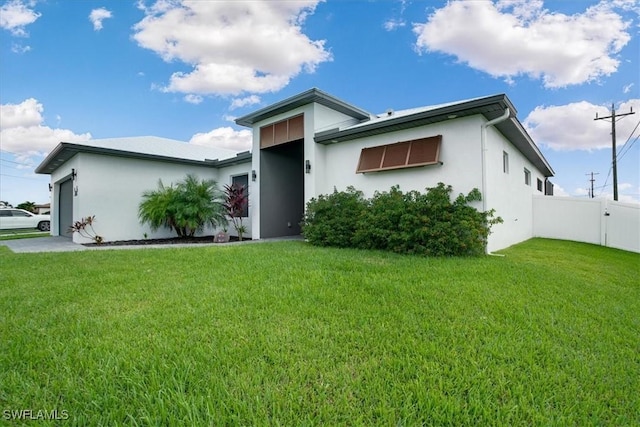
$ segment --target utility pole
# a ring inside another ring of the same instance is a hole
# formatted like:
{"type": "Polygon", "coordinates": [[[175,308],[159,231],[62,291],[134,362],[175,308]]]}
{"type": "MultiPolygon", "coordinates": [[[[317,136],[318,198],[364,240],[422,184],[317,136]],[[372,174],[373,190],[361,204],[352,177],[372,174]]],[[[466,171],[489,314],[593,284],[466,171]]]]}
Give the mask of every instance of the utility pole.
{"type": "Polygon", "coordinates": [[[590,198],[594,198],[594,182],[595,180],[594,175],[598,175],[600,173],[596,173],[592,172],[589,174],[585,174],[588,176],[590,175],[592,179],[588,180],[591,182],[590,197],[590,198]]]}
{"type": "Polygon", "coordinates": [[[618,201],[617,163],[616,156],[617,158],[616,149],[616,118],[620,118],[624,116],[635,114],[631,107],[629,113],[619,114],[616,115],[615,106],[612,102],[611,111],[611,115],[604,117],[598,117],[597,112],[595,120],[602,120],[611,119],[612,129],[611,133],[612,137],[612,163],[613,177],[614,197],[614,201],[618,201]]]}

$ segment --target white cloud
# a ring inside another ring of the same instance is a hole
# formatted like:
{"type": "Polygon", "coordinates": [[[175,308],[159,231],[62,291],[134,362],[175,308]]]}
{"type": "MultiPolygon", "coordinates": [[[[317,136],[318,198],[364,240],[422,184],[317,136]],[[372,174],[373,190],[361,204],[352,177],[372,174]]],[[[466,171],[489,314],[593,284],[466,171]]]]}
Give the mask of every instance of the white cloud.
{"type": "Polygon", "coordinates": [[[570,196],[563,187],[562,187],[554,182],[553,183],[554,185],[553,190],[554,196],[565,197],[566,197],[570,196]]]}
{"type": "Polygon", "coordinates": [[[31,51],[31,47],[27,45],[24,45],[16,43],[12,43],[11,50],[12,52],[20,54],[23,54],[27,52],[31,51]]]}
{"type": "Polygon", "coordinates": [[[303,32],[301,26],[306,16],[314,12],[318,0],[277,1],[195,2],[161,0],[148,7],[139,1],[139,6],[145,13],[145,18],[134,26],[134,38],[141,47],[152,50],[168,62],[178,60],[193,67],[192,71],[173,73],[164,91],[199,94],[238,95],[244,93],[261,93],[277,91],[287,85],[291,79],[303,71],[312,73],[320,63],[331,60],[331,55],[325,48],[325,40],[310,40],[303,32]]]}
{"type": "Polygon", "coordinates": [[[184,98],[185,101],[192,104],[199,104],[203,101],[203,97],[199,95],[191,94],[187,94],[184,98]]]}
{"type": "Polygon", "coordinates": [[[257,104],[261,102],[261,98],[259,96],[255,95],[251,95],[251,96],[240,98],[233,99],[233,100],[230,106],[230,110],[232,110],[243,107],[257,104]]]}
{"type": "MultiPolygon", "coordinates": [[[[586,101],[557,106],[537,106],[522,122],[536,143],[560,151],[605,149],[611,147],[611,126],[610,121],[600,120],[594,120],[597,112],[599,117],[605,117],[611,114],[610,107],[592,104],[586,101]]],[[[616,133],[619,150],[632,132],[637,120],[619,120],[616,125],[616,133]]],[[[633,99],[616,105],[617,113],[628,113],[631,107],[637,112],[640,108],[640,99],[633,99]]]]}
{"type": "Polygon", "coordinates": [[[384,29],[387,31],[392,31],[398,28],[406,26],[406,22],[404,20],[398,19],[388,19],[383,25],[384,29]]]}
{"type": "Polygon", "coordinates": [[[208,146],[241,151],[250,150],[252,146],[252,132],[246,129],[237,131],[230,127],[220,127],[206,133],[198,133],[193,136],[189,142],[192,144],[203,146],[208,146]]]}
{"type": "Polygon", "coordinates": [[[450,2],[430,15],[425,23],[414,24],[414,32],[417,36],[416,48],[418,52],[442,52],[456,56],[461,62],[496,77],[508,79],[523,75],[536,79],[542,79],[544,86],[550,88],[561,87],[593,81],[616,72],[620,62],[616,56],[631,38],[627,30],[630,24],[612,9],[616,4],[605,1],[586,9],[583,13],[568,15],[544,9],[542,0],[523,2],[519,0],[481,1],[456,1],[450,2]]]}
{"type": "Polygon", "coordinates": [[[26,37],[28,34],[25,29],[26,26],[36,21],[41,15],[32,9],[35,5],[34,1],[11,0],[0,7],[0,27],[11,32],[15,36],[26,37]]]}
{"type": "MultiPolygon", "coordinates": [[[[589,196],[590,190],[589,190],[585,188],[576,188],[573,193],[575,197],[585,196],[589,196]]],[[[594,193],[595,195],[595,190],[594,193]]]]}
{"type": "Polygon", "coordinates": [[[105,19],[112,18],[112,12],[104,8],[99,8],[97,9],[93,9],[89,15],[89,19],[92,23],[95,31],[100,31],[103,27],[103,22],[105,19]]]}
{"type": "Polygon", "coordinates": [[[51,128],[45,125],[42,114],[43,106],[35,98],[30,98],[19,104],[6,104],[0,105],[0,138],[3,150],[16,154],[19,161],[29,163],[32,156],[41,156],[47,154],[61,141],[70,142],[86,141],[92,137],[89,133],[81,134],[76,134],[72,131],[67,129],[51,128]]]}
{"type": "Polygon", "coordinates": [[[630,84],[624,86],[623,89],[623,93],[627,94],[628,93],[629,93],[634,85],[634,83],[630,83],[630,84]]]}

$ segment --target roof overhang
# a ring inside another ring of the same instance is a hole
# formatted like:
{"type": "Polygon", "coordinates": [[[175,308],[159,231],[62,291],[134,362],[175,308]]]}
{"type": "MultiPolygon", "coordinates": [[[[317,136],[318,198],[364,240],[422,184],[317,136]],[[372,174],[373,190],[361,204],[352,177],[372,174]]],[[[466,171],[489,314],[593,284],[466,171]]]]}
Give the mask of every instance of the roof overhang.
{"type": "Polygon", "coordinates": [[[252,161],[252,155],[250,151],[245,151],[239,153],[234,157],[221,160],[217,159],[212,160],[206,159],[207,163],[214,167],[225,167],[240,164],[247,163],[252,161]]]}
{"type": "Polygon", "coordinates": [[[317,103],[352,117],[359,120],[365,120],[370,118],[371,114],[359,108],[349,104],[335,97],[316,88],[313,88],[309,90],[271,105],[252,113],[236,119],[235,123],[239,125],[250,127],[256,123],[270,118],[279,114],[285,113],[296,108],[312,103],[317,103]]]}
{"type": "Polygon", "coordinates": [[[92,146],[65,142],[61,142],[56,147],[42,162],[34,171],[39,174],[51,174],[60,166],[78,153],[85,153],[114,156],[126,158],[158,161],[172,163],[191,165],[210,166],[217,166],[227,160],[232,160],[237,161],[237,158],[225,159],[221,161],[197,160],[172,157],[143,153],[92,146]]]}
{"type": "Polygon", "coordinates": [[[547,177],[554,175],[554,171],[516,117],[517,111],[506,95],[500,94],[444,106],[408,115],[402,115],[381,120],[373,120],[369,123],[364,123],[342,129],[337,128],[316,133],[314,137],[315,142],[327,145],[395,131],[424,126],[448,120],[477,115],[482,115],[489,121],[501,116],[507,107],[511,112],[511,118],[494,126],[517,148],[547,177]]]}

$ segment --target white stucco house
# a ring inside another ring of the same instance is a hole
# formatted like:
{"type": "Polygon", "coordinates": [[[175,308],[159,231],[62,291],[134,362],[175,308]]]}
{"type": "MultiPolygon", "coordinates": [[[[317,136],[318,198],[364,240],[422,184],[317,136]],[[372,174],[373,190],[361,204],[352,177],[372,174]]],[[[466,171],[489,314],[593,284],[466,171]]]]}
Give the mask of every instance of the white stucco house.
{"type": "MultiPolygon", "coordinates": [[[[87,243],[91,241],[76,233],[72,235],[67,230],[72,223],[86,216],[96,215],[95,231],[107,241],[170,237],[176,235],[165,228],[152,232],[147,225],[141,225],[138,219],[138,206],[145,191],[157,189],[159,179],[166,186],[181,180],[190,172],[202,179],[214,179],[221,186],[235,182],[247,184],[251,158],[249,152],[236,153],[230,150],[198,146],[179,141],[155,137],[135,137],[131,138],[100,139],[79,143],[61,142],[37,168],[36,173],[51,174],[51,235],[68,236],[78,243],[87,243]]],[[[213,234],[215,230],[205,230],[209,234],[213,234]]]]}
{"type": "Polygon", "coordinates": [[[370,196],[377,190],[385,191],[398,184],[403,191],[426,189],[442,182],[452,186],[455,195],[478,188],[484,196],[479,209],[494,209],[504,222],[493,227],[488,243],[489,252],[500,249],[533,237],[533,195],[553,195],[553,170],[517,118],[515,108],[505,94],[375,115],[314,88],[236,119],[237,124],[252,128],[253,144],[251,152],[237,153],[154,138],[132,138],[96,141],[80,144],[61,143],[35,171],[52,175],[52,235],[63,235],[67,220],[95,214],[102,227],[100,233],[108,240],[140,238],[146,232],[137,220],[137,208],[142,191],[155,188],[160,177],[166,184],[183,178],[186,173],[193,172],[204,178],[212,178],[223,184],[245,179],[249,186],[250,204],[248,221],[252,239],[300,234],[300,224],[306,204],[312,197],[353,186],[370,196]]]}

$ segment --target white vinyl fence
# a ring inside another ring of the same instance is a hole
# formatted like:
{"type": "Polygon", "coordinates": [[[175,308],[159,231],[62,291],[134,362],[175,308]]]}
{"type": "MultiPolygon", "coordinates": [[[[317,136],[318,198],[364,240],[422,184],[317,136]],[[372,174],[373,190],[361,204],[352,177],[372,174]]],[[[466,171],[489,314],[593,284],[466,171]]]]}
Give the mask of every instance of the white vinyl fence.
{"type": "Polygon", "coordinates": [[[533,203],[533,236],[584,242],[640,253],[640,205],[618,202],[602,199],[587,199],[564,197],[534,196],[533,203]]]}

